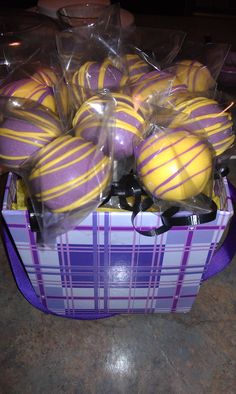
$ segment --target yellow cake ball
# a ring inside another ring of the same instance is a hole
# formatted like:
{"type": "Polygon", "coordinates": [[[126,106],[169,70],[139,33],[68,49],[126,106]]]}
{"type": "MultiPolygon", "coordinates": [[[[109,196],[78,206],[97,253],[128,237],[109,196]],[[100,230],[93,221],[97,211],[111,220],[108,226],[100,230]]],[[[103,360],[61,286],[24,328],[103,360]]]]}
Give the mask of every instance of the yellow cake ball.
{"type": "Polygon", "coordinates": [[[139,145],[135,152],[137,163],[137,172],[140,180],[148,192],[154,197],[165,200],[180,201],[196,196],[204,190],[210,180],[212,172],[212,154],[206,142],[202,139],[179,128],[170,130],[165,133],[155,134],[150,136],[139,145]]]}
{"type": "Polygon", "coordinates": [[[190,92],[201,92],[209,90],[215,86],[215,80],[213,79],[209,70],[206,66],[199,62],[194,60],[183,60],[176,63],[174,68],[175,70],[175,74],[180,81],[187,86],[190,92]]]}

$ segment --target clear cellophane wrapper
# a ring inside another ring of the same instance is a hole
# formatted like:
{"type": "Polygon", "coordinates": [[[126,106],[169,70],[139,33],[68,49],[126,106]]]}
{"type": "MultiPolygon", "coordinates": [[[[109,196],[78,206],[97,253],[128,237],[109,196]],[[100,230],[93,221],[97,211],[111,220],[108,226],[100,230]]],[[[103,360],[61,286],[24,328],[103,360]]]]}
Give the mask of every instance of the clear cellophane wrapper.
{"type": "Polygon", "coordinates": [[[35,101],[22,98],[0,96],[0,166],[4,167],[6,170],[18,173],[20,172],[22,167],[26,161],[49,143],[59,136],[63,134],[63,130],[61,122],[57,115],[47,107],[42,105],[35,101]]]}
{"type": "MultiPolygon", "coordinates": [[[[95,25],[86,26],[64,30],[57,35],[57,46],[69,93],[70,105],[74,114],[72,122],[76,129],[77,134],[84,134],[82,129],[84,124],[90,121],[93,116],[92,114],[100,104],[103,96],[110,95],[113,99],[115,103],[115,109],[113,115],[114,154],[113,177],[114,182],[125,173],[130,171],[133,152],[133,147],[132,142],[133,136],[141,133],[143,126],[144,120],[141,114],[136,114],[130,93],[128,69],[124,55],[121,37],[120,16],[120,10],[118,4],[107,8],[95,25]]],[[[86,132],[86,139],[91,138],[86,132]]],[[[91,136],[93,141],[95,136],[91,136]]]]}
{"type": "MultiPolygon", "coordinates": [[[[229,158],[235,145],[235,136],[232,112],[234,105],[230,96],[217,92],[217,96],[213,98],[207,96],[207,92],[200,95],[188,92],[174,92],[169,88],[164,91],[150,95],[146,103],[146,108],[148,115],[148,121],[141,139],[136,139],[135,155],[137,163],[133,169],[134,175],[141,187],[139,191],[144,199],[145,194],[151,198],[153,202],[152,209],[158,212],[163,212],[171,207],[176,206],[185,211],[197,213],[211,211],[213,206],[213,193],[214,179],[222,175],[227,168],[229,158]]],[[[119,196],[113,196],[106,206],[116,208],[130,209],[127,205],[123,203],[119,196]]],[[[127,193],[127,204],[135,204],[135,196],[131,197],[131,194],[127,193]]],[[[121,190],[124,184],[120,183],[121,190]]]]}
{"type": "MultiPolygon", "coordinates": [[[[212,208],[212,197],[215,159],[213,150],[211,145],[207,139],[204,130],[200,132],[195,132],[185,124],[175,126],[164,118],[162,113],[162,119],[153,119],[153,122],[143,139],[136,142],[135,155],[136,160],[135,173],[143,189],[150,197],[159,212],[163,212],[172,207],[179,207],[181,211],[186,211],[198,214],[210,211],[212,208]],[[162,122],[167,124],[169,122],[169,127],[160,126],[162,122]]],[[[183,121],[185,117],[183,114],[183,121]]]]}
{"type": "Polygon", "coordinates": [[[126,54],[137,54],[150,66],[150,70],[155,69],[160,70],[166,67],[172,63],[180,51],[186,37],[186,33],[182,31],[173,29],[167,29],[148,27],[132,26],[121,31],[121,35],[126,54]]]}
{"type": "Polygon", "coordinates": [[[230,45],[228,43],[206,42],[197,42],[186,39],[183,44],[179,52],[173,62],[167,68],[167,70],[176,75],[182,83],[186,84],[190,92],[197,94],[204,94],[212,97],[217,91],[217,85],[218,78],[230,49],[230,45]]]}
{"type": "MultiPolygon", "coordinates": [[[[214,83],[211,94],[206,90],[197,93],[188,88],[186,81],[178,78],[174,63],[180,53],[185,34],[167,29],[163,36],[159,35],[154,39],[153,29],[138,28],[120,29],[119,9],[117,5],[108,8],[95,25],[87,27],[73,28],[60,32],[56,38],[58,55],[53,50],[50,56],[50,69],[59,77],[53,87],[54,96],[57,97],[56,114],[60,118],[62,130],[70,130],[62,136],[58,136],[39,151],[35,152],[29,161],[25,162],[21,173],[26,183],[33,209],[40,231],[41,242],[49,243],[58,235],[71,229],[104,202],[106,207],[123,209],[119,196],[112,195],[112,188],[126,187],[137,188],[142,200],[148,196],[152,201],[152,211],[163,212],[174,206],[189,212],[204,213],[212,209],[212,195],[214,174],[217,160],[224,154],[218,150],[216,155],[214,146],[209,140],[208,131],[199,123],[195,122],[194,126],[188,123],[189,114],[180,107],[185,102],[199,97],[216,98],[215,79],[218,72],[213,67],[217,57],[211,56],[207,64],[211,70],[214,83]],[[90,157],[85,166],[77,166],[82,157],[90,157]],[[135,179],[134,183],[123,182],[123,178],[131,176],[135,179]],[[96,185],[91,192],[90,179],[96,185]],[[63,198],[67,193],[71,199],[67,202],[63,198]],[[203,168],[197,168],[196,160],[201,164],[203,168]],[[170,167],[174,163],[174,169],[170,175],[170,167]],[[148,158],[147,153],[151,154],[151,165],[148,158]],[[168,150],[168,164],[165,157],[168,150]],[[83,196],[79,195],[82,186],[83,196]],[[68,96],[66,103],[62,101],[68,96]],[[77,152],[85,152],[77,156],[77,152]],[[177,143],[178,151],[174,148],[177,143]]],[[[38,69],[34,67],[37,62],[41,67],[41,57],[34,53],[34,62],[26,60],[27,67],[19,67],[10,72],[10,79],[25,73],[31,78],[38,69]]],[[[135,205],[135,197],[132,190],[128,197],[128,203],[131,211],[135,205]]],[[[220,118],[220,111],[216,116],[220,118]]]]}
{"type": "Polygon", "coordinates": [[[28,160],[21,169],[21,174],[26,184],[34,216],[40,231],[39,242],[47,244],[53,243],[56,236],[71,230],[97,208],[108,195],[112,179],[113,153],[113,143],[112,128],[114,105],[113,98],[103,96],[103,105],[99,107],[99,111],[95,112],[93,107],[93,117],[96,124],[86,124],[87,131],[92,134],[95,130],[99,135],[94,142],[84,139],[78,132],[75,127],[48,144],[28,160]]]}
{"type": "Polygon", "coordinates": [[[70,93],[71,103],[75,111],[88,99],[98,93],[114,92],[115,93],[125,93],[128,85],[128,71],[122,54],[121,33],[119,14],[119,7],[114,5],[110,7],[98,20],[96,24],[85,26],[67,29],[57,34],[57,45],[58,51],[70,93]]]}
{"type": "Polygon", "coordinates": [[[0,61],[1,65],[0,74],[0,96],[9,97],[17,97],[35,101],[39,104],[46,106],[59,117],[64,128],[67,129],[71,121],[68,98],[68,92],[58,57],[55,36],[57,31],[52,21],[53,27],[49,28],[47,25],[40,23],[40,18],[32,22],[29,16],[26,16],[25,29],[18,30],[14,33],[4,32],[0,45],[0,61]],[[32,26],[26,28],[31,21],[32,26]]]}

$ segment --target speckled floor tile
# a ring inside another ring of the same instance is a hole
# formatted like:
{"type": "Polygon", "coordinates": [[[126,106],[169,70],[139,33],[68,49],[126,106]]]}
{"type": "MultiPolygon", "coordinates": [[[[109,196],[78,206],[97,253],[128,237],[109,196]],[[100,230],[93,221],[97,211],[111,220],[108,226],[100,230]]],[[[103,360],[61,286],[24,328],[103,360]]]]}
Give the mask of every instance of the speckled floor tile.
{"type": "MultiPolygon", "coordinates": [[[[45,394],[49,393],[86,394],[173,394],[222,394],[236,394],[236,258],[234,258],[229,267],[214,278],[203,284],[197,299],[190,313],[186,314],[151,315],[147,316],[133,315],[120,316],[97,321],[74,321],[43,314],[28,304],[17,290],[1,246],[0,251],[1,260],[0,267],[0,308],[1,312],[0,323],[0,394],[45,394]]],[[[232,160],[230,178],[236,185],[236,162],[232,160]]]]}

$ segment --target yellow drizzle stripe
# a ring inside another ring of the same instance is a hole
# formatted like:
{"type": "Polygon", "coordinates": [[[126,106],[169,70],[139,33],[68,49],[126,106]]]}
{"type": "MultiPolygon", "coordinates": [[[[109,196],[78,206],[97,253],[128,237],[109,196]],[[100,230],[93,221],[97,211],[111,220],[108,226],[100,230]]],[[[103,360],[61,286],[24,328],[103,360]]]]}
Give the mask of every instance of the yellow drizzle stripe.
{"type": "Polygon", "coordinates": [[[94,188],[91,192],[87,194],[83,197],[79,199],[71,204],[63,207],[63,208],[55,210],[53,211],[58,213],[63,212],[69,211],[80,207],[84,205],[88,204],[89,201],[97,200],[100,195],[104,189],[107,185],[109,181],[110,176],[107,176],[99,185],[98,187],[94,188]]]}
{"type": "Polygon", "coordinates": [[[189,80],[188,81],[188,85],[192,91],[194,88],[194,83],[195,75],[197,74],[198,70],[198,68],[197,67],[193,67],[189,70],[191,71],[188,73],[189,80]]]}
{"type": "MultiPolygon", "coordinates": [[[[52,151],[51,148],[47,154],[46,155],[46,149],[42,151],[40,156],[38,156],[38,158],[42,157],[41,159],[37,161],[37,166],[42,166],[44,161],[45,159],[45,161],[59,152],[60,157],[57,159],[61,160],[65,158],[69,155],[70,155],[72,151],[70,150],[70,146],[68,150],[68,151],[63,154],[63,155],[64,156],[60,155],[60,151],[63,147],[63,149],[69,145],[70,145],[70,142],[74,142],[73,141],[71,136],[70,138],[66,139],[63,145],[61,144],[63,143],[58,143],[54,145],[52,151]]],[[[80,147],[78,150],[78,151],[84,147],[88,147],[87,146],[92,143],[86,141],[83,145],[80,145],[80,147]]],[[[78,147],[76,147],[75,149],[76,151],[78,147]]],[[[65,137],[62,138],[65,139],[65,137]]]]}
{"type": "Polygon", "coordinates": [[[112,64],[110,63],[112,62],[105,60],[101,65],[98,76],[98,89],[103,89],[104,87],[104,82],[105,76],[107,69],[108,66],[112,64]]]}
{"type": "Polygon", "coordinates": [[[11,156],[6,156],[1,154],[0,157],[1,159],[14,160],[14,161],[16,160],[20,160],[28,158],[28,155],[24,156],[13,156],[15,157],[11,156]]]}
{"type": "Polygon", "coordinates": [[[210,136],[223,131],[228,129],[233,125],[231,124],[233,123],[229,122],[225,124],[218,123],[214,125],[214,128],[213,126],[209,127],[206,127],[205,130],[207,131],[207,135],[210,136]]]}
{"type": "Polygon", "coordinates": [[[95,166],[90,168],[85,174],[80,175],[80,176],[69,181],[61,184],[45,191],[41,191],[40,193],[36,194],[36,197],[42,199],[42,201],[47,201],[61,196],[73,190],[86,183],[93,178],[97,176],[97,173],[101,171],[107,165],[109,160],[107,157],[103,157],[101,161],[95,166]]]}
{"type": "Polygon", "coordinates": [[[131,106],[133,107],[133,102],[131,97],[125,94],[119,93],[113,93],[112,96],[114,98],[118,101],[121,100],[123,104],[123,100],[128,101],[129,101],[131,106]]]}
{"type": "Polygon", "coordinates": [[[59,119],[54,113],[50,114],[52,121],[27,111],[12,110],[12,114],[14,115],[21,120],[26,121],[33,124],[38,123],[40,128],[41,129],[45,129],[45,132],[49,134],[56,135],[60,134],[61,131],[59,127],[59,119]],[[57,122],[56,124],[53,122],[57,122]]]}
{"type": "Polygon", "coordinates": [[[42,132],[29,132],[21,130],[22,131],[15,131],[11,129],[4,128],[0,128],[0,135],[6,137],[19,138],[23,138],[27,142],[29,141],[33,138],[38,140],[47,141],[52,137],[46,133],[42,132]]]}
{"type": "Polygon", "coordinates": [[[53,141],[42,149],[38,154],[37,158],[39,161],[40,157],[45,157],[47,153],[47,152],[51,152],[52,155],[55,148],[56,149],[57,146],[62,146],[62,142],[64,141],[71,140],[72,137],[70,136],[61,136],[53,141]]]}
{"type": "Polygon", "coordinates": [[[82,146],[77,147],[63,155],[49,162],[50,163],[43,164],[43,161],[40,167],[41,168],[39,168],[32,172],[32,174],[30,178],[33,179],[36,177],[38,172],[40,176],[55,172],[62,168],[66,168],[72,164],[77,163],[81,161],[91,153],[96,150],[96,147],[93,147],[89,150],[84,153],[84,154],[70,162],[55,168],[50,168],[52,167],[61,161],[74,154],[74,153],[78,153],[80,150],[84,148],[85,144],[82,146]]]}
{"type": "Polygon", "coordinates": [[[38,154],[37,158],[37,162],[35,168],[36,170],[36,168],[41,166],[43,161],[48,159],[56,153],[62,149],[62,147],[69,145],[72,137],[68,138],[66,137],[62,137],[60,138],[47,146],[38,154]],[[64,143],[62,142],[65,141],[64,143]]]}
{"type": "MultiPolygon", "coordinates": [[[[44,167],[47,165],[43,166],[42,172],[41,169],[37,170],[41,176],[47,175],[52,173],[57,172],[62,169],[64,169],[71,166],[72,165],[80,162],[85,158],[91,154],[95,149],[92,148],[82,155],[83,156],[78,157],[72,161],[69,162],[63,165],[60,165],[55,168],[48,169],[44,167]]],[[[34,174],[34,176],[32,177],[38,176],[34,174]]]]}
{"type": "Polygon", "coordinates": [[[185,109],[187,112],[191,112],[195,110],[196,109],[198,109],[207,105],[212,105],[218,104],[215,100],[207,99],[203,97],[198,97],[191,100],[185,101],[184,101],[176,106],[175,110],[181,111],[182,109],[183,113],[185,109]]]}
{"type": "Polygon", "coordinates": [[[165,80],[161,79],[163,80],[155,81],[151,86],[147,86],[143,85],[142,89],[138,89],[134,91],[134,96],[136,96],[138,92],[139,93],[141,97],[145,98],[151,94],[154,93],[159,93],[165,91],[167,91],[168,92],[172,87],[171,81],[165,80]]]}
{"type": "MultiPolygon", "coordinates": [[[[139,134],[139,129],[138,131],[137,127],[118,119],[114,119],[114,123],[113,123],[109,126],[109,130],[111,130],[119,128],[124,130],[125,131],[132,133],[136,135],[139,134]]],[[[86,128],[94,127],[99,128],[97,127],[102,127],[102,123],[100,122],[93,121],[89,121],[82,124],[80,123],[76,128],[76,133],[82,135],[83,135],[83,132],[86,131],[85,127],[86,125],[86,128]]]]}
{"type": "MultiPolygon", "coordinates": [[[[4,136],[10,139],[24,143],[35,146],[41,147],[45,144],[40,143],[35,141],[29,140],[15,136],[13,136],[9,134],[8,134],[4,136]]],[[[47,143],[47,140],[46,141],[47,143]]]]}

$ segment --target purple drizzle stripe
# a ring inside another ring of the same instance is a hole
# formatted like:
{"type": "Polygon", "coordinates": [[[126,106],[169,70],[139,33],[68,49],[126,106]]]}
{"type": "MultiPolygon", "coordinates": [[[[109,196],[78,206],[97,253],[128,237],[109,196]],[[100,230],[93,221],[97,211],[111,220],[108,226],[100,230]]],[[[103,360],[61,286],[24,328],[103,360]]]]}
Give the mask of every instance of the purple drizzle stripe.
{"type": "MultiPolygon", "coordinates": [[[[183,165],[185,166],[181,168],[163,182],[156,188],[154,189],[154,193],[155,192],[161,187],[167,184],[176,177],[180,174],[185,171],[187,171],[187,167],[195,160],[196,160],[199,155],[207,149],[207,146],[203,146],[202,149],[193,156],[192,156],[190,160],[183,165]]],[[[192,175],[192,177],[189,177],[180,183],[178,184],[181,185],[186,182],[190,179],[199,174],[207,170],[210,166],[209,166],[204,169],[192,175]]],[[[194,145],[194,148],[202,145],[202,142],[199,142],[194,145]]],[[[185,151],[185,153],[191,150],[193,148],[189,148],[189,149],[185,151]]],[[[177,161],[179,157],[180,156],[182,155],[177,155],[176,158],[177,161]]],[[[172,189],[174,188],[169,188],[168,191],[172,189]]],[[[176,187],[179,185],[175,186],[176,187]]]]}
{"type": "Polygon", "coordinates": [[[98,214],[95,212],[93,212],[92,230],[93,232],[93,257],[94,277],[94,300],[95,310],[98,311],[98,249],[97,238],[99,229],[98,228],[98,214]]]}
{"type": "Polygon", "coordinates": [[[156,264],[154,264],[154,269],[155,267],[157,268],[158,266],[158,273],[155,277],[153,288],[154,288],[152,298],[151,306],[151,310],[153,310],[154,312],[155,308],[154,299],[155,289],[159,288],[160,280],[162,273],[161,271],[162,269],[165,251],[165,234],[161,234],[159,242],[160,242],[160,249],[156,259],[156,264]]]}
{"type": "MultiPolygon", "coordinates": [[[[217,244],[218,243],[214,242],[212,243],[211,244],[211,245],[209,249],[205,263],[204,269],[202,273],[202,276],[203,276],[206,269],[212,258],[215,251],[215,249],[217,244]]],[[[202,277],[201,279],[202,282],[202,277]]]]}
{"type": "Polygon", "coordinates": [[[186,242],[184,249],[184,252],[182,262],[180,269],[181,269],[180,272],[178,279],[178,284],[176,288],[175,296],[174,297],[171,311],[174,312],[176,311],[177,305],[179,298],[180,293],[182,286],[182,282],[185,274],[185,270],[188,260],[189,254],[193,236],[194,230],[189,230],[188,236],[186,242]]]}
{"type": "Polygon", "coordinates": [[[8,224],[8,227],[11,228],[27,228],[27,224],[8,224]]]}
{"type": "Polygon", "coordinates": [[[109,275],[108,271],[109,267],[109,234],[110,230],[109,225],[109,213],[107,212],[105,212],[104,219],[104,312],[107,312],[108,310],[108,289],[109,275]]]}
{"type": "MultiPolygon", "coordinates": [[[[157,153],[159,152],[155,151],[150,155],[149,155],[138,165],[137,170],[139,171],[154,158],[159,154],[157,153]]],[[[170,145],[165,146],[161,149],[161,153],[165,152],[164,151],[169,149],[172,148],[174,149],[175,145],[179,144],[183,140],[185,139],[185,136],[178,139],[178,140],[173,143],[168,144],[170,145]]],[[[158,166],[154,168],[143,174],[143,176],[149,175],[150,173],[163,166],[167,164],[172,161],[173,161],[173,158],[172,158],[166,162],[164,162],[158,166]]],[[[144,152],[157,142],[157,138],[154,138],[149,145],[143,147],[145,148],[141,149],[141,155],[144,152]]],[[[166,137],[166,135],[158,138],[158,142],[165,137],[166,137]]],[[[188,150],[183,152],[178,156],[180,156],[186,153],[188,150]]],[[[173,134],[174,133],[169,133],[169,134],[173,134]]],[[[168,137],[168,133],[167,136],[168,137]]]]}
{"type": "MultiPolygon", "coordinates": [[[[115,231],[125,232],[125,231],[129,232],[133,230],[133,227],[131,226],[122,227],[120,226],[115,226],[111,228],[115,231]]],[[[218,226],[210,225],[202,225],[202,224],[195,227],[199,230],[209,230],[213,229],[218,228],[218,226]]],[[[182,231],[188,229],[188,226],[173,226],[172,229],[176,231],[182,231]]],[[[91,227],[89,226],[80,226],[82,227],[77,227],[74,229],[79,230],[91,230],[91,227]]],[[[142,228],[143,230],[147,229],[148,231],[150,228],[150,227],[143,225],[142,228]]],[[[104,231],[104,226],[101,225],[100,228],[101,231],[104,231]]],[[[125,214],[124,221],[127,220],[126,211],[125,214]]],[[[8,225],[13,227],[16,225],[8,225]]]]}
{"type": "Polygon", "coordinates": [[[40,299],[43,305],[43,306],[47,307],[46,299],[45,296],[45,292],[43,283],[43,279],[40,268],[40,264],[39,257],[37,251],[37,246],[35,240],[34,234],[35,233],[31,232],[30,227],[28,211],[25,211],[25,217],[28,229],[30,248],[34,264],[38,268],[35,272],[35,273],[40,294],[40,299]]]}
{"type": "MultiPolygon", "coordinates": [[[[150,296],[151,287],[152,281],[152,277],[154,273],[154,264],[157,251],[157,238],[159,237],[155,237],[153,248],[152,258],[150,270],[150,275],[148,289],[146,304],[145,308],[145,312],[148,312],[148,306],[151,298],[153,304],[153,300],[155,299],[155,286],[153,286],[152,291],[152,296],[150,296]]],[[[149,312],[153,311],[152,310],[151,305],[149,308],[149,312]]],[[[159,249],[158,252],[159,254],[159,249]]]]}
{"type": "MultiPolygon", "coordinates": [[[[135,268],[135,259],[136,261],[136,265],[138,261],[139,249],[138,250],[137,256],[135,252],[136,246],[136,238],[138,235],[139,234],[135,232],[137,231],[133,231],[132,253],[131,260],[131,265],[130,269],[131,275],[130,273],[129,288],[128,306],[128,310],[129,312],[133,311],[133,305],[134,305],[132,297],[132,289],[136,287],[136,280],[137,276],[135,274],[134,276],[135,268]],[[135,276],[135,280],[134,278],[135,276]]],[[[142,217],[142,215],[140,220],[142,221],[142,217]]],[[[140,226],[142,226],[142,222],[141,222],[140,226]]]]}
{"type": "Polygon", "coordinates": [[[59,252],[60,249],[59,260],[60,270],[61,282],[61,286],[65,289],[66,299],[66,306],[68,310],[69,308],[68,293],[67,286],[68,278],[70,273],[65,270],[66,265],[65,262],[65,255],[64,246],[62,238],[62,236],[60,236],[60,243],[57,247],[59,252]]]}
{"type": "MultiPolygon", "coordinates": [[[[171,299],[174,297],[170,296],[155,296],[154,299],[157,300],[166,300],[171,299]]],[[[91,296],[83,297],[75,296],[74,299],[77,300],[92,300],[95,299],[91,296]]],[[[59,300],[64,300],[67,298],[64,296],[49,296],[46,298],[50,299],[59,300]]],[[[114,296],[110,297],[110,300],[129,300],[129,297],[123,297],[114,296]]],[[[133,300],[143,300],[145,301],[147,297],[145,296],[131,296],[130,298],[133,300]]],[[[181,298],[191,298],[196,296],[198,294],[189,294],[185,295],[182,295],[181,298]]],[[[100,297],[100,299],[103,299],[103,297],[100,297]]],[[[147,312],[146,310],[145,308],[145,312],[147,312]]]]}
{"type": "Polygon", "coordinates": [[[69,283],[71,296],[71,300],[72,314],[73,312],[75,307],[74,303],[73,286],[73,282],[72,269],[70,256],[71,256],[70,252],[70,248],[68,236],[68,233],[65,234],[66,240],[66,256],[67,258],[65,262],[65,269],[68,268],[68,271],[70,272],[69,279],[69,283]],[[67,264],[67,268],[66,266],[67,264]]]}

